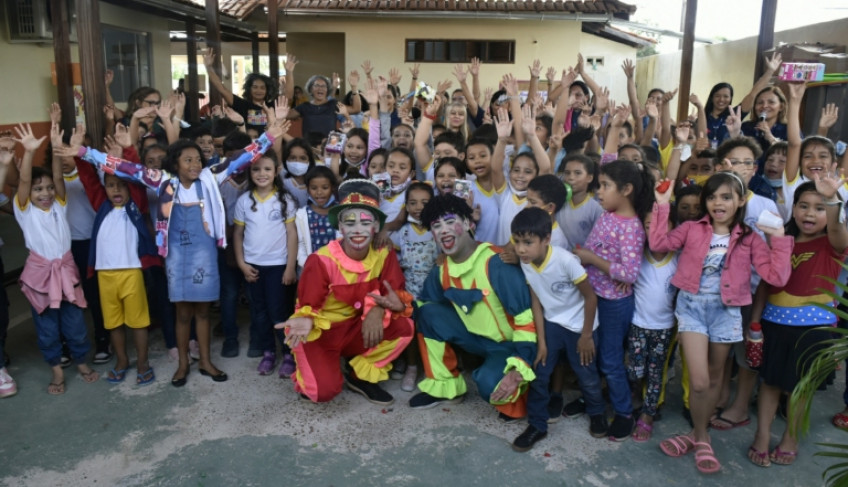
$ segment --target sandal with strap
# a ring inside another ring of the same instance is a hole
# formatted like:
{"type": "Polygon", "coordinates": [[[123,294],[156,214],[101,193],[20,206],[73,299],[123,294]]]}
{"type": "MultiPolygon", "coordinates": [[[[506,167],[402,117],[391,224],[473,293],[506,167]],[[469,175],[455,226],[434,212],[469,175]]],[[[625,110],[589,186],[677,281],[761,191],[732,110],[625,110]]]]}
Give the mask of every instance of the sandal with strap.
{"type": "Polygon", "coordinates": [[[702,474],[711,474],[716,473],[721,469],[721,465],[715,456],[714,452],[710,444],[705,442],[694,442],[695,452],[695,459],[696,467],[702,474]],[[707,466],[708,463],[712,463],[712,466],[707,466]]]}
{"type": "Polygon", "coordinates": [[[760,467],[766,468],[771,466],[771,463],[769,454],[767,451],[763,451],[757,450],[753,445],[749,447],[748,453],[748,457],[751,463],[760,467]],[[758,461],[754,461],[756,457],[758,461]]]}
{"type": "Polygon", "coordinates": [[[771,462],[781,465],[787,466],[793,464],[796,459],[797,459],[798,451],[787,451],[781,450],[779,446],[778,446],[769,454],[771,462]],[[789,457],[790,461],[778,461],[782,457],[789,457]]]}
{"type": "Polygon", "coordinates": [[[667,438],[660,443],[660,448],[665,455],[672,457],[680,457],[686,455],[694,449],[694,439],[687,435],[678,435],[678,436],[667,438]]]}
{"type": "Polygon", "coordinates": [[[848,431],[848,415],[844,412],[839,412],[834,415],[832,419],[832,424],[836,427],[840,429],[848,431]]]}
{"type": "Polygon", "coordinates": [[[639,419],[636,423],[636,427],[635,431],[632,436],[633,441],[642,443],[650,440],[652,434],[653,426],[639,419]]]}
{"type": "Polygon", "coordinates": [[[106,378],[107,382],[114,384],[122,383],[126,378],[127,368],[121,369],[119,370],[112,368],[106,378]]]}
{"type": "Polygon", "coordinates": [[[145,386],[151,384],[156,379],[153,367],[149,367],[145,372],[137,374],[137,386],[145,386]]]}

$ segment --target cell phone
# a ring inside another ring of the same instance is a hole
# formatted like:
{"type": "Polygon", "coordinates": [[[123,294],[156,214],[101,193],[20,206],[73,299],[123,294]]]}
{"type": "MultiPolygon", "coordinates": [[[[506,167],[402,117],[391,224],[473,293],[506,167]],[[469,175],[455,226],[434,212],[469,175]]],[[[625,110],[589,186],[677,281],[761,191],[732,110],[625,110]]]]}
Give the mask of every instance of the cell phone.
{"type": "Polygon", "coordinates": [[[391,176],[387,171],[382,173],[377,173],[372,176],[372,180],[378,187],[383,197],[390,196],[391,190],[391,176]]]}
{"type": "Polygon", "coordinates": [[[343,133],[335,131],[331,131],[328,135],[327,142],[325,148],[326,152],[331,153],[342,153],[346,139],[346,135],[343,133]]]}
{"type": "Polygon", "coordinates": [[[463,179],[456,179],[454,185],[454,190],[453,194],[458,197],[462,198],[466,198],[470,194],[471,190],[471,181],[463,179]]]}

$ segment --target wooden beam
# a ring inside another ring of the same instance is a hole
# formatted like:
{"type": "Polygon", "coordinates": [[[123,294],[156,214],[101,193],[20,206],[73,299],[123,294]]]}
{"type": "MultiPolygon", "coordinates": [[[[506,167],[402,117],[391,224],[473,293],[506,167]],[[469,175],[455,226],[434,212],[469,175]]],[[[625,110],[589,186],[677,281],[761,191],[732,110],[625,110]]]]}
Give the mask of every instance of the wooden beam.
{"type": "MultiPolygon", "coordinates": [[[[212,67],[223,83],[226,83],[222,75],[222,56],[221,33],[219,19],[218,0],[205,0],[206,14],[206,43],[208,47],[212,47],[215,52],[215,59],[212,67]]],[[[221,104],[221,94],[216,90],[210,88],[210,104],[217,105],[221,104]]]]}
{"type": "MultiPolygon", "coordinates": [[[[186,21],[186,28],[187,40],[186,44],[188,63],[188,77],[186,89],[186,105],[188,109],[187,117],[189,121],[194,122],[199,120],[199,86],[197,60],[197,40],[196,25],[194,21],[190,19],[186,21]]],[[[183,114],[177,114],[181,119],[183,114]]]]}
{"type": "Polygon", "coordinates": [[[69,20],[69,14],[66,0],[50,0],[53,37],[54,59],[58,97],[58,102],[62,112],[61,126],[69,135],[75,123],[75,112],[73,90],[73,82],[71,68],[71,54],[69,36],[70,25],[69,20]]]}
{"type": "Polygon", "coordinates": [[[684,27],[683,47],[682,52],[679,91],[677,95],[678,103],[678,107],[677,120],[686,120],[688,117],[689,100],[693,62],[694,38],[697,8],[697,0],[686,0],[686,7],[684,27]]]}
{"type": "Polygon", "coordinates": [[[252,72],[257,73],[260,71],[260,63],[259,40],[258,33],[254,33],[251,37],[252,70],[252,72]]]}
{"type": "Polygon", "coordinates": [[[268,0],[268,39],[269,55],[269,76],[275,80],[279,79],[279,46],[278,23],[278,9],[279,7],[278,0],[268,0]]]}
{"type": "Polygon", "coordinates": [[[101,147],[104,135],[104,124],[102,107],[105,103],[105,93],[103,40],[100,25],[99,0],[76,0],[77,29],[79,54],[81,70],[86,131],[91,135],[93,147],[101,147]]]}
{"type": "Polygon", "coordinates": [[[762,0],[760,24],[760,29],[757,44],[754,77],[754,83],[761,76],[764,70],[764,52],[770,49],[774,46],[774,26],[778,0],[762,0]]]}

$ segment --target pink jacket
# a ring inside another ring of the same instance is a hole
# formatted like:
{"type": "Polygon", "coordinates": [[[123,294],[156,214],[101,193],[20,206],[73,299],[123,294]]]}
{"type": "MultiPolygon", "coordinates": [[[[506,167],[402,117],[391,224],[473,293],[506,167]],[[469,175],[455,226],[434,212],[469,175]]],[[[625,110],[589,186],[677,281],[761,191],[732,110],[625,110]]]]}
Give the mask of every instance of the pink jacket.
{"type": "MultiPolygon", "coordinates": [[[[770,238],[772,248],[758,235],[752,232],[743,236],[741,227],[736,226],[731,233],[729,245],[720,279],[722,302],[727,306],[744,306],[752,303],[750,284],[752,263],[758,274],[769,284],[779,287],[784,286],[788,281],[792,270],[790,260],[794,239],[788,236],[770,238]]],[[[649,245],[652,251],[665,252],[683,249],[679,258],[677,270],[671,282],[675,287],[694,294],[698,294],[703,266],[709,247],[713,232],[708,215],[697,221],[686,222],[671,231],[667,231],[670,204],[654,204],[653,213],[649,234],[649,245]]]]}
{"type": "Polygon", "coordinates": [[[22,291],[38,314],[49,308],[58,309],[63,299],[84,309],[87,305],[82,289],[79,273],[70,251],[66,252],[61,259],[49,260],[31,250],[20,277],[22,291]]]}

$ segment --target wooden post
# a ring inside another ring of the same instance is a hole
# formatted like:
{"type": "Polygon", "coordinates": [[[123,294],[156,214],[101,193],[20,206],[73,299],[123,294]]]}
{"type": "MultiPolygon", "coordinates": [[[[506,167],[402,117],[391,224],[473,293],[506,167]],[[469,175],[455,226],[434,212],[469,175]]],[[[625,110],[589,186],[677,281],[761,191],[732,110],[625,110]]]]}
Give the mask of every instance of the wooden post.
{"type": "MultiPolygon", "coordinates": [[[[224,84],[225,82],[222,75],[222,54],[221,33],[219,19],[218,0],[205,0],[206,26],[206,43],[208,47],[212,47],[215,51],[215,59],[213,65],[214,70],[224,84]]],[[[222,97],[218,91],[210,87],[210,103],[212,106],[221,104],[222,97]]]]}
{"type": "Polygon", "coordinates": [[[102,108],[105,103],[104,61],[103,42],[100,25],[99,0],[76,0],[77,25],[83,96],[86,131],[91,135],[93,147],[101,147],[104,134],[104,124],[102,108]]]}
{"type": "Polygon", "coordinates": [[[62,112],[61,128],[69,135],[75,124],[75,115],[73,91],[73,81],[71,71],[71,55],[69,37],[70,23],[66,0],[50,0],[50,5],[52,16],[54,59],[58,97],[58,102],[62,112]]]}
{"type": "Polygon", "coordinates": [[[279,7],[278,0],[268,0],[267,4],[268,10],[268,29],[269,63],[269,76],[275,80],[279,79],[279,46],[278,23],[278,9],[279,7]]]}
{"type": "Polygon", "coordinates": [[[761,16],[760,23],[760,29],[757,44],[754,77],[754,83],[761,76],[764,70],[764,52],[774,46],[774,29],[777,4],[777,0],[762,0],[761,16]]]}
{"type": "MultiPolygon", "coordinates": [[[[185,88],[187,95],[186,105],[188,108],[188,120],[193,122],[199,120],[199,88],[197,58],[197,47],[196,26],[194,20],[190,19],[186,21],[187,44],[188,72],[187,86],[185,88]]],[[[180,117],[184,114],[176,114],[180,117]]]]}
{"type": "Polygon", "coordinates": [[[252,69],[252,72],[257,73],[260,71],[260,63],[259,42],[258,33],[253,33],[251,36],[252,69]]]}
{"type": "Polygon", "coordinates": [[[697,0],[687,0],[686,6],[684,32],[679,89],[677,97],[678,101],[678,107],[677,120],[686,120],[688,117],[688,102],[690,92],[693,61],[694,35],[696,20],[697,4],[697,0]]]}

